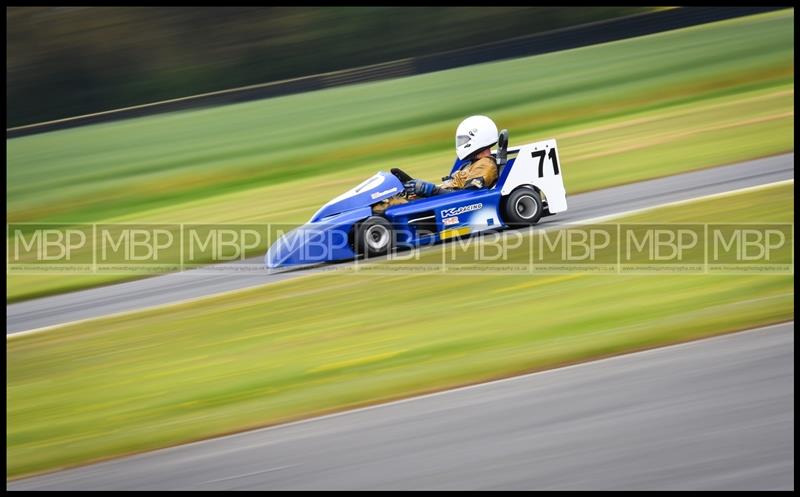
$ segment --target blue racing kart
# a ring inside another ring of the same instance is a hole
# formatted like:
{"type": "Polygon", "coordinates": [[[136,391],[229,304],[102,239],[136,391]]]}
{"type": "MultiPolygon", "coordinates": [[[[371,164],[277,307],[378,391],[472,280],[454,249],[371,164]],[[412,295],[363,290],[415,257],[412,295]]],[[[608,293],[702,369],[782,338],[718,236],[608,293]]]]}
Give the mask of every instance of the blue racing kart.
{"type": "MultiPolygon", "coordinates": [[[[499,167],[498,181],[489,188],[467,189],[414,200],[404,204],[390,206],[380,216],[373,213],[373,205],[404,191],[405,174],[395,168],[391,174],[382,171],[327,203],[314,214],[308,223],[281,236],[270,248],[264,259],[268,269],[352,259],[360,255],[368,257],[383,255],[397,248],[411,248],[492,229],[535,225],[542,217],[565,211],[567,206],[556,141],[552,139],[532,143],[515,148],[508,148],[508,132],[504,129],[499,136],[497,150],[493,152],[499,167]]],[[[451,174],[459,170],[466,162],[456,159],[451,174]]]]}

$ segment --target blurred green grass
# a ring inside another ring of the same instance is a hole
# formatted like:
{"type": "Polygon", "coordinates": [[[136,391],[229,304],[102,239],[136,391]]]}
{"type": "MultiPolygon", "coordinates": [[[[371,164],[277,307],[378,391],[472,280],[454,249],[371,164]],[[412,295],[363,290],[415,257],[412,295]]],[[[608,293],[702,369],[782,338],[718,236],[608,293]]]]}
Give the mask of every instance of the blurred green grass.
{"type": "MultiPolygon", "coordinates": [[[[98,320],[7,340],[7,478],[363,405],[580,361],[788,320],[793,316],[793,275],[523,275],[517,276],[417,274],[392,275],[321,274],[160,309],[98,320]]],[[[655,210],[623,219],[638,222],[793,222],[793,183],[655,210]]]]}
{"type": "MultiPolygon", "coordinates": [[[[793,10],[786,10],[573,50],[405,78],[229,106],[136,119],[8,140],[7,222],[126,222],[211,223],[256,222],[303,223],[321,204],[382,168],[400,167],[423,179],[437,180],[453,161],[452,134],[456,124],[466,115],[485,112],[511,131],[511,145],[553,136],[559,140],[568,194],[793,150],[793,10]]],[[[7,303],[136,277],[127,275],[9,275],[7,303]]]]}

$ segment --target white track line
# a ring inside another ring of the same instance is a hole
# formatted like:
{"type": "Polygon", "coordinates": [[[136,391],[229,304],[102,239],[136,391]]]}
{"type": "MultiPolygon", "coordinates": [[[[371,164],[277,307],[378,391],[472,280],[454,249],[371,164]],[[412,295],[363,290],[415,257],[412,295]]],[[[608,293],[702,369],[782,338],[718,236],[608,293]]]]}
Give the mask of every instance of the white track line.
{"type": "Polygon", "coordinates": [[[646,212],[665,207],[669,207],[691,203],[716,198],[721,198],[748,192],[771,188],[785,184],[790,184],[794,182],[794,178],[768,183],[712,194],[676,201],[669,202],[662,204],[625,211],[620,213],[607,215],[573,222],[567,224],[582,223],[592,223],[601,222],[609,219],[628,216],[646,212]]]}

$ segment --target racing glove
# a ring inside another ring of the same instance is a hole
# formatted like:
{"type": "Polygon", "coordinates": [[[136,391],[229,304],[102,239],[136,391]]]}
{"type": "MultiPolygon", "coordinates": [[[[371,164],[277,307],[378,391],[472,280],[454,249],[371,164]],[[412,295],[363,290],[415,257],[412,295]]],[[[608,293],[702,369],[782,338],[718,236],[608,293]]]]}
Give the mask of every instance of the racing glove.
{"type": "Polygon", "coordinates": [[[423,180],[415,179],[410,181],[409,181],[404,184],[405,192],[408,194],[414,194],[418,196],[424,197],[428,197],[434,194],[436,187],[434,184],[423,180]]]}

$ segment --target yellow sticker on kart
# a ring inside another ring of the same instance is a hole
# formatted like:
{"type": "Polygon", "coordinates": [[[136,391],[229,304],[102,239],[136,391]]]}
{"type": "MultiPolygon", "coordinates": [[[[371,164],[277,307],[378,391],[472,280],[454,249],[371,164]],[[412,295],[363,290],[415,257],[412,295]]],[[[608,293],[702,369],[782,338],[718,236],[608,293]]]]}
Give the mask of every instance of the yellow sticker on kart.
{"type": "Polygon", "coordinates": [[[452,229],[444,230],[440,233],[440,239],[443,240],[456,237],[465,235],[471,232],[471,227],[462,227],[460,228],[456,228],[452,229]]]}

